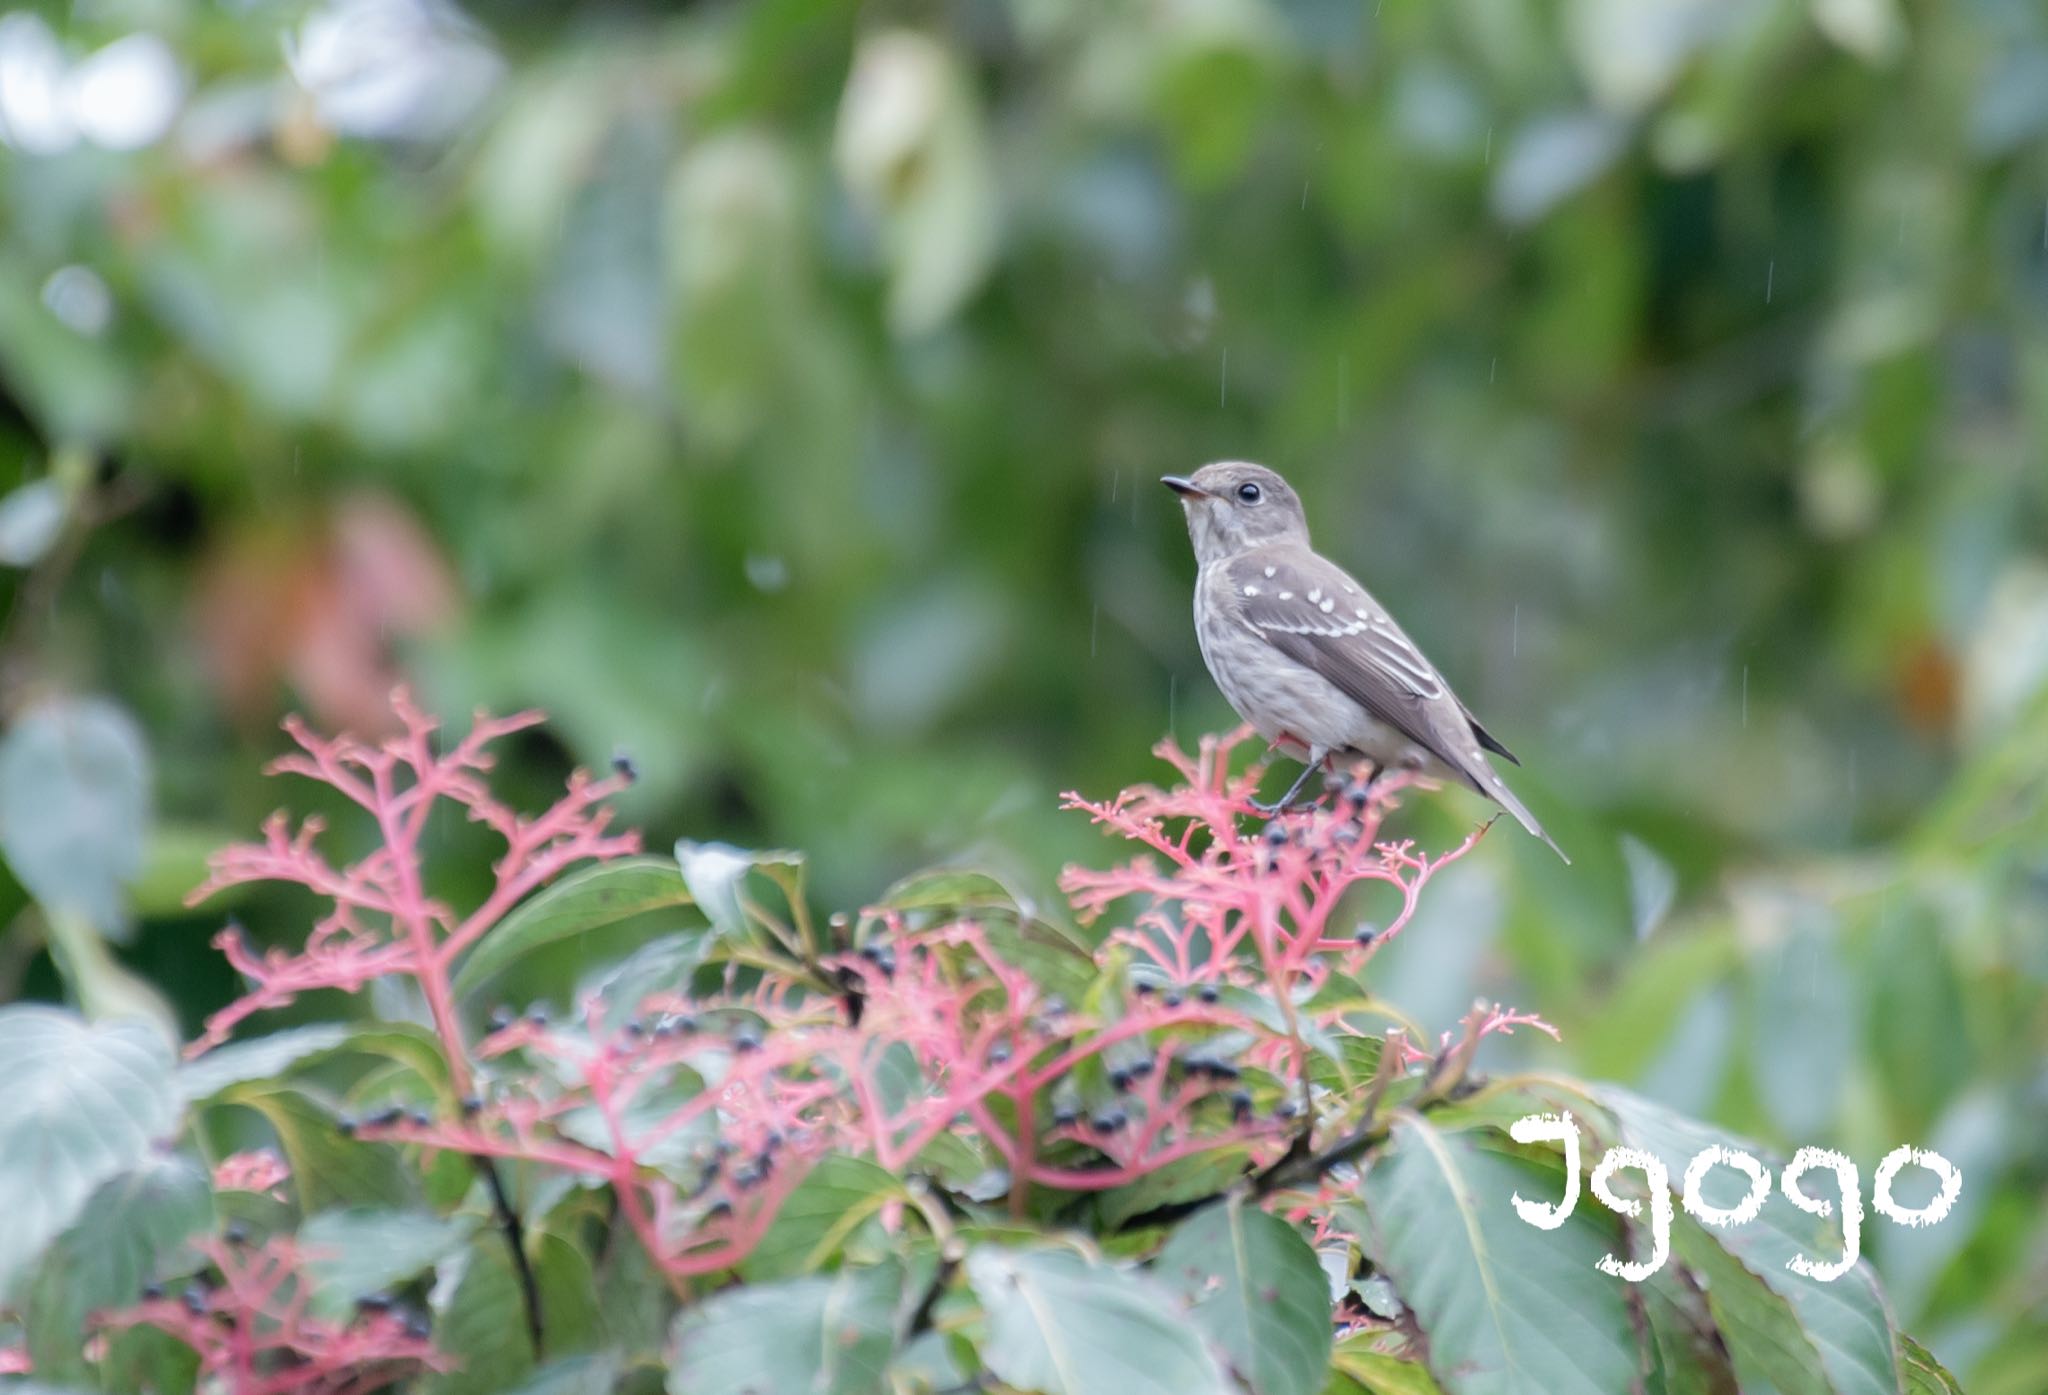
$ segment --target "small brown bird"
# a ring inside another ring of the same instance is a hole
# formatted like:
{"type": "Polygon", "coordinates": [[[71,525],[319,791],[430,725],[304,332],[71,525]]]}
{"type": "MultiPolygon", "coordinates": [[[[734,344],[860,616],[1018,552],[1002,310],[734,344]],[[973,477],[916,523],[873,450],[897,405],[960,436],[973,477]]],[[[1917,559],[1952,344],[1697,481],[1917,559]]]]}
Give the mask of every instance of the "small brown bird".
{"type": "Polygon", "coordinates": [[[1232,707],[1268,741],[1307,763],[1300,776],[1276,804],[1256,806],[1270,815],[1286,809],[1312,774],[1334,757],[1365,758],[1377,773],[1396,766],[1467,785],[1502,805],[1528,832],[1568,859],[1489,764],[1486,751],[1520,764],[1477,720],[1394,620],[1347,572],[1313,551],[1301,499],[1278,473],[1257,464],[1218,461],[1187,477],[1165,476],[1161,482],[1180,495],[1199,567],[1194,604],[1197,633],[1206,665],[1232,707]]]}

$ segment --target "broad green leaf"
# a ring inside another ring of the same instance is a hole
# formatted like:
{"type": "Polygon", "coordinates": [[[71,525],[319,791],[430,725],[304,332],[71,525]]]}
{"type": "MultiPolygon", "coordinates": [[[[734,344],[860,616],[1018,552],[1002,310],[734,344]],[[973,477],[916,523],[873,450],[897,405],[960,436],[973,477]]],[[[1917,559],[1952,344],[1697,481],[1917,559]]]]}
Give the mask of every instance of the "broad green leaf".
{"type": "Polygon", "coordinates": [[[623,921],[635,915],[691,904],[691,892],[677,863],[657,857],[636,857],[607,862],[580,870],[528,898],[481,939],[463,959],[452,984],[459,998],[483,989],[493,977],[538,948],[623,921]]]}
{"type": "MultiPolygon", "coordinates": [[[[611,1395],[620,1373],[621,1363],[617,1355],[610,1351],[558,1358],[538,1368],[508,1395],[611,1395]]],[[[548,1335],[552,1344],[552,1330],[548,1335]]]]}
{"type": "MultiPolygon", "coordinates": [[[[1736,1395],[1736,1379],[1722,1335],[1718,1332],[1705,1294],[1698,1290],[1696,1276],[1679,1263],[1670,1263],[1632,1290],[1631,1298],[1638,1299],[1646,1333],[1645,1348],[1648,1361],[1643,1395],[1736,1395]]],[[[1639,1229],[1634,1234],[1634,1259],[1646,1258],[1649,1237],[1639,1229]]]]}
{"type": "Polygon", "coordinates": [[[783,1202],[763,1238],[741,1266],[741,1276],[749,1282],[790,1277],[818,1270],[864,1222],[879,1212],[890,1199],[902,1196],[902,1184],[890,1173],[865,1159],[830,1153],[816,1163],[783,1202]]]}
{"type": "Polygon", "coordinates": [[[991,873],[963,868],[942,868],[912,874],[891,886],[862,916],[865,925],[882,912],[892,911],[904,915],[913,927],[940,924],[959,918],[981,922],[994,948],[1048,990],[1066,997],[1070,1003],[1079,1003],[1099,976],[1091,953],[991,873]]]}
{"type": "Polygon", "coordinates": [[[1127,1185],[1101,1193],[1096,1203],[1096,1211],[1104,1228],[1118,1230],[1133,1218],[1161,1206],[1219,1194],[1244,1177],[1250,1166],[1249,1150],[1241,1147],[1223,1147],[1177,1159],[1127,1185]]]}
{"type": "Polygon", "coordinates": [[[279,1030],[260,1037],[228,1043],[178,1067],[175,1079],[180,1099],[188,1105],[210,1102],[235,1085],[257,1082],[280,1083],[299,1069],[345,1055],[373,1057],[404,1067],[405,1077],[430,1091],[444,1090],[447,1079],[446,1059],[438,1039],[425,1028],[402,1022],[366,1022],[362,1023],[316,1023],[279,1030]]]}
{"type": "Polygon", "coordinates": [[[676,864],[689,895],[704,911],[719,935],[733,935],[745,927],[743,890],[746,875],[758,867],[802,864],[802,855],[786,850],[752,851],[721,843],[701,843],[686,839],[678,842],[675,848],[676,864]]]}
{"type": "Polygon", "coordinates": [[[327,1054],[345,1045],[351,1029],[339,1023],[316,1023],[284,1029],[256,1038],[225,1044],[177,1067],[176,1084],[180,1100],[187,1105],[208,1100],[230,1086],[249,1081],[271,1079],[282,1075],[298,1064],[327,1054]]]}
{"type": "Polygon", "coordinates": [[[0,1271],[0,1295],[5,1295],[47,1243],[70,1224],[98,1186],[142,1160],[153,1142],[170,1134],[176,1122],[171,1047],[153,1027],[131,1019],[91,1027],[71,1013],[36,1005],[19,1005],[0,1010],[0,1062],[5,1062],[6,1088],[0,1091],[0,1271]]]}
{"type": "Polygon", "coordinates": [[[1547,1232],[1524,1223],[1510,1203],[1515,1192],[1549,1198],[1562,1193],[1561,1173],[1480,1146],[1481,1133],[1447,1134],[1417,1115],[1398,1116],[1388,1146],[1372,1163],[1362,1182],[1367,1252],[1414,1313],[1427,1339],[1429,1369],[1451,1395],[1602,1395],[1631,1388],[1638,1371],[1637,1341],[1622,1283],[1596,1270],[1595,1261],[1620,1243],[1620,1233],[1583,1201],[1563,1227],[1547,1232]]]}
{"type": "Polygon", "coordinates": [[[1673,1255],[1698,1278],[1719,1336],[1727,1349],[1742,1388],[1769,1388],[1781,1395],[1828,1395],[1831,1390],[1820,1353],[1801,1326],[1790,1304],[1718,1243],[1716,1238],[1683,1212],[1674,1217],[1673,1255]]]}
{"type": "Polygon", "coordinates": [[[666,1388],[675,1395],[879,1395],[892,1352],[894,1317],[902,1292],[902,1272],[892,1264],[813,1277],[728,1289],[686,1310],[676,1320],[671,1334],[675,1355],[666,1388]]]}
{"type": "MultiPolygon", "coordinates": [[[[1836,1281],[1824,1282],[1792,1273],[1787,1262],[1799,1253],[1830,1261],[1843,1253],[1838,1218],[1820,1219],[1793,1206],[1775,1188],[1758,1218],[1747,1225],[1715,1229],[1713,1238],[1788,1303],[1822,1358],[1829,1384],[1840,1395],[1893,1395],[1898,1386],[1892,1320],[1869,1262],[1862,1261],[1836,1281]]],[[[1776,1167],[1767,1150],[1719,1132],[1619,1087],[1602,1085],[1594,1092],[1598,1102],[1612,1115],[1623,1143],[1646,1150],[1663,1161],[1675,1188],[1692,1156],[1715,1144],[1739,1148],[1776,1167]]],[[[1709,1175],[1704,1190],[1705,1200],[1720,1207],[1734,1204],[1747,1189],[1748,1181],[1733,1169],[1719,1168],[1709,1175]]]]}
{"type": "Polygon", "coordinates": [[[97,1310],[123,1306],[137,1300],[142,1285],[154,1279],[187,1239],[211,1227],[215,1216],[205,1173],[189,1160],[176,1155],[153,1155],[99,1187],[74,1225],[49,1248],[27,1292],[27,1339],[35,1371],[52,1380],[87,1381],[92,1373],[80,1350],[89,1315],[97,1310]]]}
{"type": "Polygon", "coordinates": [[[968,1253],[967,1278],[983,1309],[987,1335],[979,1350],[987,1369],[1007,1385],[1048,1395],[1226,1395],[1231,1385],[1194,1325],[1173,1311],[1161,1293],[1138,1275],[1087,1259],[1068,1249],[981,1246],[968,1253]]]}
{"type": "Polygon", "coordinates": [[[311,1307],[316,1314],[336,1319],[350,1312],[358,1299],[407,1281],[459,1250],[477,1227],[472,1222],[438,1217],[430,1213],[357,1207],[320,1212],[304,1221],[298,1235],[312,1292],[311,1307]]]}
{"type": "Polygon", "coordinates": [[[501,1234],[480,1232],[454,1261],[443,1268],[431,1296],[434,1344],[460,1363],[451,1370],[429,1378],[422,1387],[433,1395],[500,1395],[530,1375],[535,1361],[519,1280],[501,1234]]]}
{"type": "Polygon", "coordinates": [[[528,1247],[540,1297],[546,1351],[554,1354],[593,1351],[606,1344],[606,1314],[599,1303],[597,1278],[591,1259],[576,1243],[564,1235],[545,1230],[530,1238],[528,1247]]]}
{"type": "Polygon", "coordinates": [[[142,869],[150,805],[150,772],[147,746],[140,728],[124,710],[103,698],[45,700],[21,714],[0,741],[0,849],[23,886],[46,908],[74,913],[102,932],[117,931],[126,922],[125,887],[142,869]]]}
{"type": "Polygon", "coordinates": [[[711,939],[701,927],[663,936],[641,945],[614,963],[608,964],[580,978],[573,1000],[580,1003],[593,996],[601,998],[608,1018],[632,1016],[648,996],[664,993],[686,994],[696,971],[707,956],[711,939]]]}
{"type": "Polygon", "coordinates": [[[1323,1380],[1331,1349],[1332,1319],[1328,1282],[1314,1250],[1294,1226],[1255,1207],[1235,1192],[1223,1202],[1196,1214],[1176,1230],[1156,1259],[1153,1272],[1162,1284],[1180,1295],[1194,1324],[1224,1351],[1237,1375],[1257,1395],[1315,1395],[1323,1380]]]}
{"type": "Polygon", "coordinates": [[[339,1206],[361,1205],[400,1206],[409,1200],[413,1185],[395,1147],[367,1142],[343,1134],[333,1111],[302,1090],[263,1081],[251,1081],[231,1086],[219,1095],[220,1102],[256,1111],[270,1126],[291,1170],[291,1184],[303,1212],[311,1213],[339,1206]]]}
{"type": "Polygon", "coordinates": [[[1426,1367],[1419,1362],[1368,1348],[1364,1340],[1354,1337],[1336,1345],[1332,1354],[1333,1379],[1325,1395],[1351,1395],[1360,1390],[1367,1395],[1440,1395],[1440,1389],[1426,1367]],[[1348,1380],[1348,1387],[1338,1386],[1337,1379],[1348,1380]]]}
{"type": "Polygon", "coordinates": [[[1913,1339],[1902,1335],[1900,1339],[1900,1351],[1903,1382],[1903,1395],[1963,1395],[1963,1388],[1954,1376],[1930,1353],[1913,1339]]]}
{"type": "Polygon", "coordinates": [[[643,1247],[627,1235],[615,1235],[597,1264],[596,1295],[604,1320],[608,1345],[636,1363],[657,1359],[664,1347],[674,1300],[666,1279],[643,1247]]]}

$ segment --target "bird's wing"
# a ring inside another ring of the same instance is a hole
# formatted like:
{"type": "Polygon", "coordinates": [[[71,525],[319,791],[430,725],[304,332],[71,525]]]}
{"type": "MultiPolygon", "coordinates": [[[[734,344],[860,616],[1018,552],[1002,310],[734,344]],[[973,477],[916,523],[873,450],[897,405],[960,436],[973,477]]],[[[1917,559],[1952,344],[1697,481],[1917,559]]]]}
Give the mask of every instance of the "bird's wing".
{"type": "Polygon", "coordinates": [[[1569,864],[1569,859],[1489,764],[1481,748],[1515,759],[1475,721],[1427,659],[1378,603],[1339,567],[1305,548],[1276,547],[1255,550],[1231,562],[1225,575],[1233,616],[1277,651],[1328,680],[1379,720],[1429,752],[1475,789],[1496,801],[1569,864]]]}
{"type": "Polygon", "coordinates": [[[1499,745],[1483,735],[1431,663],[1377,602],[1338,566],[1303,548],[1264,548],[1246,554],[1229,564],[1230,595],[1236,618],[1281,653],[1329,680],[1385,725],[1395,729],[1485,790],[1474,762],[1473,741],[1499,745]]]}

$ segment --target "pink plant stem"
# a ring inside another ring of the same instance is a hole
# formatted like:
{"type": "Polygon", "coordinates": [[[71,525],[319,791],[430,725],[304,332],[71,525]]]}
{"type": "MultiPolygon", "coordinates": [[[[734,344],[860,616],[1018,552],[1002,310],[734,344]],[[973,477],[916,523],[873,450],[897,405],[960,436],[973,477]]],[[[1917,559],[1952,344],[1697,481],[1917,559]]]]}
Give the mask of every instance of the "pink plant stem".
{"type": "MultiPolygon", "coordinates": [[[[437,952],[435,932],[420,882],[416,854],[417,827],[406,827],[393,800],[388,766],[380,766],[373,771],[374,791],[373,809],[403,896],[394,913],[412,949],[416,975],[447,1056],[452,1089],[458,1097],[469,1093],[471,1078],[468,1052],[444,961],[437,952]]],[[[433,792],[425,783],[429,766],[422,766],[414,792],[425,795],[420,801],[422,813],[431,805],[433,792]]]]}

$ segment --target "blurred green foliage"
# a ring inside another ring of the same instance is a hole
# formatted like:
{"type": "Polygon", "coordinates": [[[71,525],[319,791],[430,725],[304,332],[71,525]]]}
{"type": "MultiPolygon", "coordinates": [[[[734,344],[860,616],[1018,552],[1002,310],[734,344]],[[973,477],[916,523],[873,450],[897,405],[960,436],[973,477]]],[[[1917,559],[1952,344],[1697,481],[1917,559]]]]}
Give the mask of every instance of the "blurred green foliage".
{"type": "MultiPolygon", "coordinates": [[[[283,710],[364,726],[402,674],[439,710],[544,705],[565,748],[525,746],[514,789],[629,749],[645,777],[626,813],[650,832],[810,849],[821,900],[850,907],[918,864],[972,858],[1036,885],[1098,846],[1054,797],[1151,777],[1148,744],[1230,721],[1195,653],[1180,514],[1153,480],[1215,457],[1259,458],[1301,486],[1324,547],[1370,583],[1527,765],[1517,779],[1577,865],[1498,829],[1384,962],[1410,1012],[1447,1021],[1475,990],[1512,998],[1566,1026],[1565,1060],[1781,1142],[1843,1145],[1866,1166],[1901,1140],[1940,1147],[1969,1180],[1944,1226],[1871,1239],[1904,1323],[1984,1392],[2048,1389],[2048,148],[2048,13],[2030,0],[1236,0],[554,6],[103,0],[0,17],[0,429],[1,693],[0,842],[14,871],[0,990],[199,1015],[233,991],[179,902],[203,852],[280,801],[256,776],[283,710]],[[147,851],[133,868],[134,726],[147,741],[147,851]]],[[[1481,811],[1451,794],[1414,816],[1422,837],[1452,837],[1481,811]]],[[[296,933],[284,903],[243,908],[258,935],[296,933]]]]}

